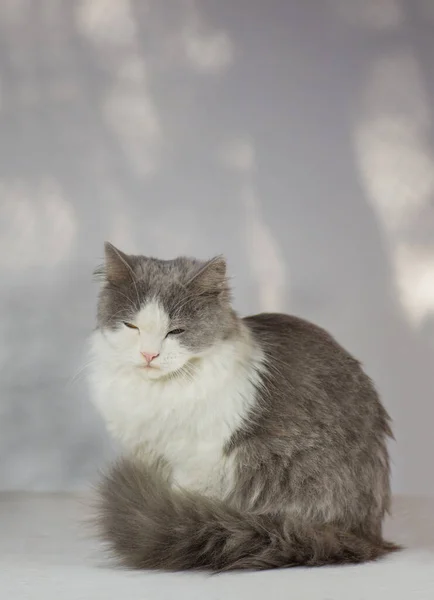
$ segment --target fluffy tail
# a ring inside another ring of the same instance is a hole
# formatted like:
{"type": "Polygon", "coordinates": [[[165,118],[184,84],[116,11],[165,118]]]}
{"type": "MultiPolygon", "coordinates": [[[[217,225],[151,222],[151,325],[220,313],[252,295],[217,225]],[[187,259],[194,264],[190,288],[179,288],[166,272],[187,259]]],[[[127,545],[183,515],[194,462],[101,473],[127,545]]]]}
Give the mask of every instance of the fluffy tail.
{"type": "Polygon", "coordinates": [[[317,528],[301,528],[276,517],[243,514],[220,502],[192,493],[171,488],[158,469],[151,469],[124,459],[115,465],[103,481],[99,490],[99,525],[101,534],[121,564],[133,568],[174,571],[192,569],[203,569],[213,571],[244,569],[256,570],[301,565],[313,566],[337,563],[357,563],[374,560],[398,547],[380,539],[372,540],[328,526],[317,528]]]}

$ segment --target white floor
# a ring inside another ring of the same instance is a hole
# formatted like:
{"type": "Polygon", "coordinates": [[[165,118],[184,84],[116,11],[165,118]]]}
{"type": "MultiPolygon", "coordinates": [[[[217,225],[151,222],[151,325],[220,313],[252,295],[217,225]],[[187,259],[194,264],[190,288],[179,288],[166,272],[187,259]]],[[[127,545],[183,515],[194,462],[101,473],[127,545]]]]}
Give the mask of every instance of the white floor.
{"type": "Polygon", "coordinates": [[[394,516],[386,525],[389,538],[407,545],[407,549],[378,563],[358,566],[309,569],[300,568],[258,573],[230,574],[212,577],[202,574],[166,574],[122,571],[109,566],[99,548],[91,536],[86,520],[88,512],[87,503],[83,497],[68,495],[0,494],[0,598],[7,600],[82,600],[112,600],[169,600],[173,599],[198,600],[394,600],[434,600],[434,499],[398,497],[395,501],[394,516]]]}

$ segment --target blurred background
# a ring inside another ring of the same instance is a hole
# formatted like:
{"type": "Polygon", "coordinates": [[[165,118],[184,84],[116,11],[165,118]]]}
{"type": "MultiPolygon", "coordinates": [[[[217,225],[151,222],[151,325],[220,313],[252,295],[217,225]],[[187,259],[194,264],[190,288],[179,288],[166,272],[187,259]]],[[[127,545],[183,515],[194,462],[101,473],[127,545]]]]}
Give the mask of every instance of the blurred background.
{"type": "Polygon", "coordinates": [[[243,314],[274,310],[294,313],[321,324],[365,364],[393,418],[397,442],[392,444],[394,491],[411,494],[434,494],[431,460],[434,453],[434,95],[434,3],[430,0],[39,0],[1,0],[0,11],[0,489],[59,490],[86,487],[116,450],[88,397],[86,385],[86,340],[93,327],[98,284],[92,283],[92,270],[102,259],[105,238],[124,250],[168,258],[183,254],[205,258],[224,252],[233,276],[237,309],[243,314]]]}

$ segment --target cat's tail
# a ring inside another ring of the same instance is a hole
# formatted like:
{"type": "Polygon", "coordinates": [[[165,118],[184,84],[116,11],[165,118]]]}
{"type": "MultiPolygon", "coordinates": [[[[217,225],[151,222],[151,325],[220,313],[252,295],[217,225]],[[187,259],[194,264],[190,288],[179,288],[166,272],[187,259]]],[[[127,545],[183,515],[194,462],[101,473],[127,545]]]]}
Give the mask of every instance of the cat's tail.
{"type": "Polygon", "coordinates": [[[172,571],[195,569],[218,571],[241,569],[257,570],[300,565],[314,566],[337,563],[357,563],[374,560],[399,547],[379,539],[369,539],[328,526],[316,528],[298,527],[280,518],[262,515],[243,514],[220,502],[192,493],[172,488],[158,469],[150,469],[131,460],[123,459],[113,467],[100,486],[98,522],[101,534],[120,563],[130,568],[153,569],[172,571]]]}

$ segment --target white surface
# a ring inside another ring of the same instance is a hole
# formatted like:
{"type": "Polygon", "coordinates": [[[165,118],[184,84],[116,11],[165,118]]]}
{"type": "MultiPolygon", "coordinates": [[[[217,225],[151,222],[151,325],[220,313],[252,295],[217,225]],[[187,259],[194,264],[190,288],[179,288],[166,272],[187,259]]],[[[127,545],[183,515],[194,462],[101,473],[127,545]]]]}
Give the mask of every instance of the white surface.
{"type": "Polygon", "coordinates": [[[167,574],[125,571],[109,567],[97,544],[91,540],[85,522],[88,511],[86,499],[70,495],[5,494],[0,495],[0,597],[9,600],[96,600],[97,596],[105,600],[168,600],[172,599],[249,600],[369,600],[431,600],[434,596],[434,498],[396,498],[393,518],[386,524],[387,533],[390,538],[405,544],[407,549],[376,563],[357,566],[310,569],[291,569],[258,573],[229,574],[211,577],[205,574],[167,574]]]}

